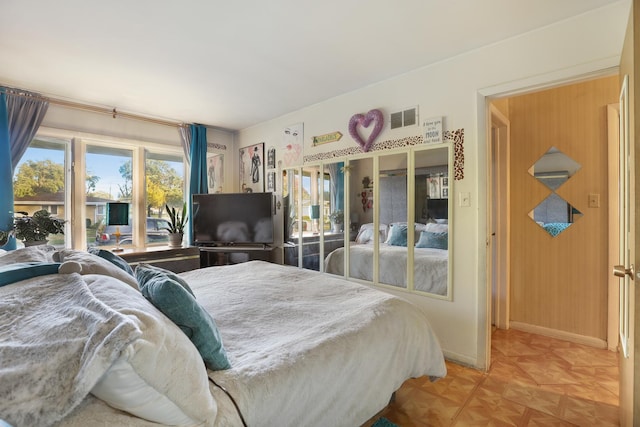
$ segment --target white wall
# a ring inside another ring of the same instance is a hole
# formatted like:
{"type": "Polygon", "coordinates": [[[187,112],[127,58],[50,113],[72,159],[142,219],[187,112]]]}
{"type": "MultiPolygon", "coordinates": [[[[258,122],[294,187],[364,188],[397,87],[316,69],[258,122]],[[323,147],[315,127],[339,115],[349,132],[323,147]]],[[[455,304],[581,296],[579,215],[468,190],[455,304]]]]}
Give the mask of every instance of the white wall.
{"type": "MultiPolygon", "coordinates": [[[[485,242],[486,192],[486,152],[484,96],[553,84],[608,69],[610,73],[618,65],[630,3],[625,0],[536,31],[486,47],[326,101],[241,131],[237,133],[236,147],[243,147],[260,142],[281,149],[283,127],[304,122],[304,155],[349,147],[355,144],[349,136],[347,127],[350,116],[377,108],[386,113],[418,104],[420,119],[444,115],[444,129],[449,130],[465,128],[465,178],[454,183],[452,198],[457,201],[459,192],[470,192],[472,205],[466,209],[454,205],[453,224],[453,298],[451,302],[411,295],[410,299],[425,308],[430,314],[431,323],[449,358],[482,368],[485,364],[486,296],[485,242]],[[311,137],[339,130],[345,135],[341,141],[315,147],[311,146],[311,137]]],[[[387,125],[377,140],[396,139],[420,134],[420,128],[408,128],[391,131],[387,125]]]]}

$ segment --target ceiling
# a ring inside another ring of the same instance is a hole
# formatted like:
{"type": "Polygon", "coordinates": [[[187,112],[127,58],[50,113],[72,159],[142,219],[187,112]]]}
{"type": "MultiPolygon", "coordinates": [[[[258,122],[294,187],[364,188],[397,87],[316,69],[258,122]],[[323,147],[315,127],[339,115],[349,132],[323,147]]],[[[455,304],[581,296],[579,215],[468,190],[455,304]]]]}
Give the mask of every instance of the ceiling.
{"type": "Polygon", "coordinates": [[[242,129],[365,86],[617,1],[613,0],[367,0],[234,0],[185,0],[180,2],[165,0],[113,0],[106,2],[79,0],[0,0],[2,16],[0,27],[0,84],[36,91],[49,96],[92,104],[157,118],[199,123],[231,130],[242,129]]]}

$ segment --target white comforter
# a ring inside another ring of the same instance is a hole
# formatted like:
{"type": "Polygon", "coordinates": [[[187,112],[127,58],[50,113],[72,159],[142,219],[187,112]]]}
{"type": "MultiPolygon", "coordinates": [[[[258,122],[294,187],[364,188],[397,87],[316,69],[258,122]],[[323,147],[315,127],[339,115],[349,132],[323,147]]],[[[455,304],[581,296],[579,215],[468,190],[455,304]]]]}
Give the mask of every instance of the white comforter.
{"type": "Polygon", "coordinates": [[[436,378],[447,374],[442,352],[423,312],[406,301],[363,286],[307,270],[255,261],[248,263],[196,270],[181,274],[188,281],[200,303],[210,311],[219,326],[232,366],[230,370],[209,372],[209,377],[233,396],[249,426],[359,426],[387,405],[390,395],[408,378],[426,375],[436,378]]]}
{"type": "MultiPolygon", "coordinates": [[[[414,289],[439,295],[446,295],[448,281],[447,277],[448,271],[448,250],[425,248],[414,248],[414,289]]],[[[379,249],[379,283],[407,288],[407,264],[408,252],[406,247],[380,244],[379,249]]],[[[351,244],[349,249],[350,263],[349,277],[373,282],[374,255],[373,251],[375,247],[371,244],[351,244]]],[[[325,272],[333,274],[344,276],[344,248],[338,248],[327,255],[325,262],[325,272]]]]}
{"type": "Polygon", "coordinates": [[[131,320],[110,308],[95,298],[79,274],[55,274],[0,287],[0,396],[0,417],[17,426],[43,426],[50,425],[66,416],[85,399],[95,384],[129,343],[141,335],[140,331],[131,320]]]}

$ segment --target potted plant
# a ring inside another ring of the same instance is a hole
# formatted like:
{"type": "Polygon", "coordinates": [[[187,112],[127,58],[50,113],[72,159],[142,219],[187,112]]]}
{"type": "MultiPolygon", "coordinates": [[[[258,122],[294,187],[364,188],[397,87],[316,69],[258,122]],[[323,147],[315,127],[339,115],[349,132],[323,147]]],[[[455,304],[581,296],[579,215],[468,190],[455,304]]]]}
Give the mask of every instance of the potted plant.
{"type": "Polygon", "coordinates": [[[169,216],[169,225],[166,229],[169,233],[169,247],[181,247],[184,233],[184,228],[187,222],[187,216],[186,212],[187,208],[186,201],[183,205],[182,212],[178,212],[174,207],[169,207],[168,205],[164,205],[169,216]]]}
{"type": "Polygon", "coordinates": [[[25,246],[30,246],[44,244],[48,243],[48,238],[50,234],[64,234],[64,228],[65,220],[52,217],[47,210],[43,209],[37,211],[30,217],[27,212],[19,211],[15,213],[22,215],[14,218],[14,229],[10,232],[18,239],[22,240],[25,246]]]}
{"type": "Polygon", "coordinates": [[[334,210],[329,216],[330,219],[332,223],[333,231],[337,233],[341,232],[342,230],[342,225],[344,222],[344,214],[342,210],[334,210]]]}

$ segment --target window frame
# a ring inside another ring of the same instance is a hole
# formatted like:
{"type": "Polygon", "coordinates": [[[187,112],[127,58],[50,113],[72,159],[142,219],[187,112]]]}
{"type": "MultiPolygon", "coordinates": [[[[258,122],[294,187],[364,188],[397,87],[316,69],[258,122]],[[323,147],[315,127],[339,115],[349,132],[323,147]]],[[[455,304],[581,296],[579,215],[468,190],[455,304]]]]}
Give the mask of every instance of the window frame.
{"type": "Polygon", "coordinates": [[[46,127],[41,127],[34,138],[54,138],[68,141],[69,147],[66,151],[65,179],[70,183],[69,191],[65,191],[65,203],[68,207],[65,211],[65,218],[68,222],[71,238],[66,238],[66,244],[76,249],[86,249],[88,245],[86,233],[86,153],[88,145],[93,145],[132,150],[132,201],[134,216],[132,235],[134,247],[146,247],[146,188],[145,161],[147,152],[175,155],[183,159],[184,169],[184,195],[189,187],[189,163],[185,157],[183,148],[180,144],[171,145],[104,135],[99,135],[46,127]]]}

